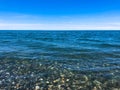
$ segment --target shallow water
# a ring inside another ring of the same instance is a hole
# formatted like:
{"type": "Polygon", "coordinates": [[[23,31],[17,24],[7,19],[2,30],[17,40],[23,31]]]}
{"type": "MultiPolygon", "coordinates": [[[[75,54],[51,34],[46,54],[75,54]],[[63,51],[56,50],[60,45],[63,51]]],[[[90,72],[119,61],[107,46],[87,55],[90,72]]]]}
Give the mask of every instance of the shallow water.
{"type": "MultiPolygon", "coordinates": [[[[114,78],[120,78],[120,72],[119,74],[120,68],[120,31],[0,31],[0,58],[5,61],[4,59],[6,58],[12,60],[33,60],[32,63],[37,60],[42,64],[46,66],[50,66],[51,63],[55,62],[54,64],[60,65],[59,70],[61,69],[62,70],[66,69],[71,71],[83,73],[97,73],[99,72],[101,76],[106,77],[112,76],[114,78]]],[[[44,70],[43,70],[44,71],[39,73],[49,73],[44,70]]],[[[1,67],[3,68],[2,64],[1,62],[1,67]]],[[[1,73],[0,73],[1,76],[3,74],[1,73]]],[[[14,64],[18,65],[15,63],[14,63],[14,64]]],[[[54,67],[57,68],[57,66],[54,67]]]]}

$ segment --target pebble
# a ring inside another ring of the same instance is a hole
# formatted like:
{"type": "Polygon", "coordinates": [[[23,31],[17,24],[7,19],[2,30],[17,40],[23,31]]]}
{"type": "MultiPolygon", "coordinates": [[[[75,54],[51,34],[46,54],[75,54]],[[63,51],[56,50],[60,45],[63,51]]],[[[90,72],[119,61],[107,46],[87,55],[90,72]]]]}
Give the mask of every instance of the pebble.
{"type": "Polygon", "coordinates": [[[35,88],[35,90],[39,90],[41,88],[37,85],[35,88]]]}
{"type": "Polygon", "coordinates": [[[61,79],[57,79],[52,82],[56,83],[60,81],[60,80],[61,79]]]}
{"type": "Polygon", "coordinates": [[[97,87],[95,87],[91,90],[98,90],[97,87]]]}
{"type": "Polygon", "coordinates": [[[47,84],[49,84],[49,81],[46,81],[47,84]]]}
{"type": "Polygon", "coordinates": [[[93,83],[98,86],[101,85],[101,82],[100,82],[96,80],[94,80],[93,83]]]}

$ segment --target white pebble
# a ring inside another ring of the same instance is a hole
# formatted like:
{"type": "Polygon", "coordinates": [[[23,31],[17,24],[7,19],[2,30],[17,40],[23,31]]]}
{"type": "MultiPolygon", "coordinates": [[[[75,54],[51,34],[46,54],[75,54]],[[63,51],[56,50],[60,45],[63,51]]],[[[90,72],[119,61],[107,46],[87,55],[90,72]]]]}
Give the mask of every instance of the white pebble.
{"type": "Polygon", "coordinates": [[[40,88],[41,87],[37,86],[36,85],[35,90],[39,90],[40,88]]]}

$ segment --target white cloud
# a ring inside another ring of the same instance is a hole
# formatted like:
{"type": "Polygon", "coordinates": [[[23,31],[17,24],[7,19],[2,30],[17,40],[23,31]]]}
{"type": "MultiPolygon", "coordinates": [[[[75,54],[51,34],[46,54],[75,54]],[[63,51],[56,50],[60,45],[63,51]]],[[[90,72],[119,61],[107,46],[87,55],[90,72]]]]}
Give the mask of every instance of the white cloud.
{"type": "Polygon", "coordinates": [[[5,15],[0,16],[0,30],[120,30],[120,17],[116,19],[116,17],[83,17],[85,18],[79,17],[66,17],[68,16],[62,17],[47,17],[27,15],[21,15],[17,14],[13,15],[11,13],[10,17],[9,15],[3,16],[5,15]]]}

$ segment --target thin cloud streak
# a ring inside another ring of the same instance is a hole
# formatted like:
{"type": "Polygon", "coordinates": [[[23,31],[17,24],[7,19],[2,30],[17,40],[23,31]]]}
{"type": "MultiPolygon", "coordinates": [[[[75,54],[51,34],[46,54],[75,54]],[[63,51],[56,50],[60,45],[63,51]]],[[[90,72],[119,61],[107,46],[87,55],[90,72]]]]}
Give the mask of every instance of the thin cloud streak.
{"type": "Polygon", "coordinates": [[[116,24],[118,25],[113,25],[115,24],[108,26],[110,25],[79,25],[65,24],[10,24],[6,23],[8,24],[3,23],[5,24],[0,23],[0,29],[3,30],[120,30],[120,25],[116,24]]]}

